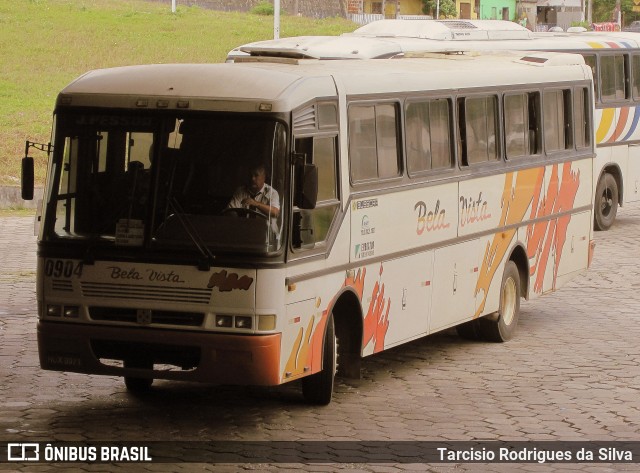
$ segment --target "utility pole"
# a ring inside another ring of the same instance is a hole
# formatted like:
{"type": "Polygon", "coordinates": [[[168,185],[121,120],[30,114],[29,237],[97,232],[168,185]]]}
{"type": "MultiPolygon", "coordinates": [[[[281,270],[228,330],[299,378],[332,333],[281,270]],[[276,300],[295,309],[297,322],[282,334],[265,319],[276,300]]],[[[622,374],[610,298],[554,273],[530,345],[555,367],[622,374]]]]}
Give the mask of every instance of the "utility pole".
{"type": "Polygon", "coordinates": [[[274,0],[274,39],[279,39],[280,35],[280,0],[274,0]]]}

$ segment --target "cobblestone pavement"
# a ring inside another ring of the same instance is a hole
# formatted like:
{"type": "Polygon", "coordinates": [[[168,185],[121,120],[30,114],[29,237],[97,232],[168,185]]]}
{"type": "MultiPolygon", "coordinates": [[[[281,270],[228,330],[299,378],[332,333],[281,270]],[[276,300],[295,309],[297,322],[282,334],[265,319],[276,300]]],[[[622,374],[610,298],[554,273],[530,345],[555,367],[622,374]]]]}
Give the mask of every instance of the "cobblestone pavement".
{"type": "MultiPolygon", "coordinates": [[[[38,364],[35,329],[35,240],[31,218],[0,218],[0,404],[0,441],[74,441],[353,440],[500,440],[519,441],[570,440],[583,441],[640,440],[640,205],[629,205],[622,209],[612,231],[596,233],[597,248],[591,270],[554,294],[522,304],[518,336],[506,344],[496,344],[464,341],[450,330],[365,359],[363,379],[339,381],[333,401],[328,407],[310,407],[302,402],[298,385],[274,388],[243,388],[156,381],[152,393],[139,398],[129,394],[120,378],[42,371],[38,364]]],[[[331,471],[340,470],[378,472],[415,471],[451,472],[483,471],[585,471],[589,472],[638,471],[639,464],[385,464],[363,463],[339,464],[175,464],[164,463],[134,464],[82,465],[84,471],[331,471]]],[[[0,464],[0,471],[51,471],[69,469],[69,464],[0,464]]]]}

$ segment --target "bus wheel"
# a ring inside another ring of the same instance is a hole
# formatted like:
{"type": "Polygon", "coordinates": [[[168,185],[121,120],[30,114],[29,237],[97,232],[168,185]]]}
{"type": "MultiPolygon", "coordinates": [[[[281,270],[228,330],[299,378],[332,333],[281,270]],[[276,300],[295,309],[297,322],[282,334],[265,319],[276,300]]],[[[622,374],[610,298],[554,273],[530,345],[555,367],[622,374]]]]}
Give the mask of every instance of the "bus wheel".
{"type": "Polygon", "coordinates": [[[464,339],[469,340],[476,341],[482,339],[482,329],[479,318],[471,321],[456,326],[456,330],[459,336],[464,339]]]}
{"type": "Polygon", "coordinates": [[[330,403],[332,395],[336,370],[337,370],[337,340],[335,334],[335,329],[332,314],[328,319],[324,340],[323,349],[322,370],[315,374],[306,377],[302,379],[302,390],[304,399],[310,403],[320,405],[326,405],[330,403]]]}
{"type": "Polygon", "coordinates": [[[486,340],[494,342],[504,342],[509,340],[514,336],[518,321],[520,302],[520,277],[518,269],[516,265],[512,260],[506,264],[500,290],[500,302],[498,314],[491,314],[480,319],[481,326],[483,335],[486,340]]]}
{"type": "Polygon", "coordinates": [[[153,379],[149,378],[124,377],[124,379],[127,390],[133,393],[139,393],[148,391],[153,383],[153,379]]]}
{"type": "MultiPolygon", "coordinates": [[[[153,378],[141,378],[137,377],[125,376],[124,380],[127,390],[133,393],[139,393],[148,391],[152,385],[153,381],[153,378]]],[[[147,362],[146,367],[144,363],[133,363],[129,361],[124,361],[124,368],[145,368],[152,369],[153,365],[148,363],[147,362]]]]}
{"type": "Polygon", "coordinates": [[[601,231],[608,230],[614,222],[617,214],[619,195],[617,183],[613,175],[606,173],[599,180],[596,190],[594,216],[594,228],[601,231]]]}

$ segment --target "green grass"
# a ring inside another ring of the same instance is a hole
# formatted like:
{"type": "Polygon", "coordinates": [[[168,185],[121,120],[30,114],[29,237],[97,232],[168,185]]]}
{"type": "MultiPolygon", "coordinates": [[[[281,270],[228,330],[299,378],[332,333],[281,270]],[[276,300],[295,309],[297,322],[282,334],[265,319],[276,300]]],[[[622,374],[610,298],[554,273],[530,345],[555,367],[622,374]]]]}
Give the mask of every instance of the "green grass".
{"type": "MultiPolygon", "coordinates": [[[[273,17],[246,13],[231,13],[179,6],[175,14],[171,13],[170,2],[149,2],[138,0],[0,0],[0,123],[0,184],[19,184],[20,159],[24,154],[25,139],[44,143],[49,142],[52,112],[58,92],[76,77],[91,69],[146,63],[200,63],[223,62],[229,50],[241,44],[273,37],[273,17]]],[[[356,29],[356,25],[341,18],[320,20],[282,15],[280,33],[282,37],[304,35],[335,35],[356,29]]],[[[33,151],[32,155],[36,158],[36,181],[42,184],[46,167],[44,153],[33,151]]]]}

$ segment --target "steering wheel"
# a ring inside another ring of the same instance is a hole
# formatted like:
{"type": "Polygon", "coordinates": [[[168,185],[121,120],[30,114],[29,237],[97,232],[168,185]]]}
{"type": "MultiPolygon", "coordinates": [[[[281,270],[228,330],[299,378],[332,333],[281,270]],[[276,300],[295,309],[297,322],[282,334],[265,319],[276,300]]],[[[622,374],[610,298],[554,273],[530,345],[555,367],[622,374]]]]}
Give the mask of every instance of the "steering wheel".
{"type": "Polygon", "coordinates": [[[245,208],[225,208],[221,213],[221,215],[224,215],[233,213],[242,218],[259,217],[267,220],[268,218],[267,216],[257,210],[245,208]]]}

